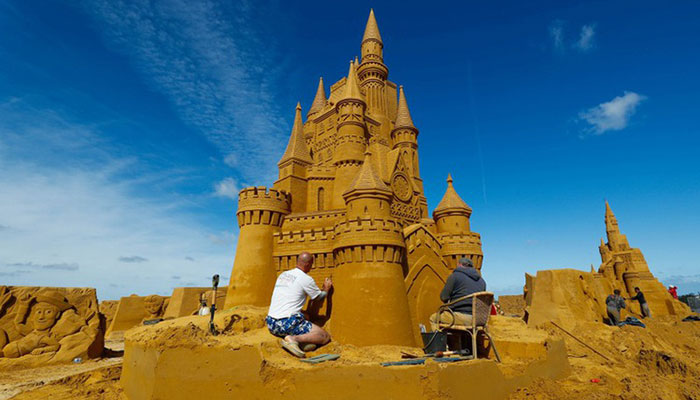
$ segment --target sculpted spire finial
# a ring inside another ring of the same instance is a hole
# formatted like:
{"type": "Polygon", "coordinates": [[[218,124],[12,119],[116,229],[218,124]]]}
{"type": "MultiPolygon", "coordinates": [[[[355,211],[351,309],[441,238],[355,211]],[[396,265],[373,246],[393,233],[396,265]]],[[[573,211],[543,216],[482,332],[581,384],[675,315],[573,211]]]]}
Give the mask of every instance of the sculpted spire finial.
{"type": "Polygon", "coordinates": [[[302,109],[299,101],[296,106],[295,117],[288,145],[281,159],[278,164],[279,165],[289,160],[293,159],[310,164],[314,162],[313,161],[310,155],[303,133],[303,125],[301,111],[302,109]]]}
{"type": "Polygon", "coordinates": [[[472,210],[461,198],[457,193],[453,186],[453,180],[450,173],[448,174],[447,181],[447,189],[441,201],[435,209],[434,214],[442,211],[453,210],[462,210],[471,215],[472,210]]]}
{"type": "Polygon", "coordinates": [[[396,119],[395,128],[415,128],[408,106],[403,86],[399,86],[399,100],[397,110],[397,115],[396,119]]]}
{"type": "Polygon", "coordinates": [[[364,153],[364,161],[362,167],[347,191],[345,192],[344,197],[355,191],[360,190],[377,191],[379,192],[392,193],[388,186],[384,183],[375,170],[371,158],[371,153],[369,150],[364,153]]]}
{"type": "Polygon", "coordinates": [[[341,99],[353,99],[360,100],[364,102],[364,97],[361,92],[359,87],[357,74],[356,71],[356,66],[353,61],[351,61],[345,88],[343,95],[341,99]]]}
{"type": "Polygon", "coordinates": [[[372,40],[378,41],[379,43],[383,44],[377,23],[373,9],[371,9],[366,26],[362,42],[364,43],[365,41],[372,40]]]}
{"type": "Polygon", "coordinates": [[[307,112],[307,117],[312,114],[316,113],[320,111],[325,107],[327,103],[327,99],[324,87],[323,79],[324,78],[320,77],[318,86],[316,94],[310,109],[308,113],[307,112]]]}

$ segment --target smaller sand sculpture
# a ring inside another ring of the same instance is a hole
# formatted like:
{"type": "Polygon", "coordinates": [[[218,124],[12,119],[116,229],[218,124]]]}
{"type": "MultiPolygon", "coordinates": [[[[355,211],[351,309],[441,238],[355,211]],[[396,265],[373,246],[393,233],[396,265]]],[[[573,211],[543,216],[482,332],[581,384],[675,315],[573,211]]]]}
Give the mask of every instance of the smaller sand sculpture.
{"type": "Polygon", "coordinates": [[[50,362],[63,362],[71,360],[75,357],[96,357],[101,353],[102,341],[102,331],[98,314],[94,289],[65,289],[0,287],[0,358],[0,368],[26,364],[31,365],[38,365],[50,362]],[[18,359],[19,364],[13,363],[10,359],[18,359]]]}
{"type": "Polygon", "coordinates": [[[155,295],[150,295],[145,297],[144,302],[144,308],[147,314],[142,321],[146,321],[155,320],[161,318],[163,313],[167,307],[166,298],[161,296],[155,295]]]}
{"type": "MultiPolygon", "coordinates": [[[[607,243],[602,239],[599,249],[602,263],[597,271],[592,267],[590,272],[568,269],[538,271],[536,276],[526,274],[524,293],[528,323],[538,325],[550,321],[555,321],[571,329],[578,320],[601,322],[607,320],[605,298],[618,288],[627,299],[633,295],[635,286],[641,288],[651,309],[652,315],[659,316],[677,315],[684,316],[690,313],[690,309],[684,304],[673,298],[651,272],[640,249],[631,247],[626,236],[620,232],[619,224],[608,203],[606,202],[605,218],[607,243]]],[[[622,315],[623,319],[630,314],[641,318],[639,305],[630,303],[622,315]]]]}
{"type": "Polygon", "coordinates": [[[122,340],[124,331],[136,326],[140,326],[146,321],[158,320],[164,318],[165,311],[168,307],[169,297],[155,295],[143,296],[132,295],[127,297],[122,297],[119,302],[112,321],[107,330],[106,337],[110,340],[122,340]]]}

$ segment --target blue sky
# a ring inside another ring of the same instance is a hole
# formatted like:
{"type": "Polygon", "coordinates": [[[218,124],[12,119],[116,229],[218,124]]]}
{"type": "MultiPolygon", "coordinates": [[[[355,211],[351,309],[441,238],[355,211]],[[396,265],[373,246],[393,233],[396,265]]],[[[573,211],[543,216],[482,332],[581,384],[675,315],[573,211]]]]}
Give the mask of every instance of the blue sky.
{"type": "Polygon", "coordinates": [[[320,75],[328,86],[346,73],[348,60],[357,55],[369,8],[374,7],[384,42],[390,80],[404,85],[419,138],[421,171],[431,211],[443,195],[447,172],[452,172],[458,192],[473,209],[472,228],[483,235],[484,275],[491,289],[501,294],[520,292],[524,272],[563,267],[586,269],[601,262],[596,248],[603,233],[604,198],[608,199],[632,245],[642,249],[653,272],[667,284],[678,284],[680,292],[700,291],[700,274],[695,247],[700,236],[700,117],[700,77],[700,3],[682,0],[666,6],[650,2],[462,2],[430,4],[423,2],[314,2],[118,1],[32,2],[0,0],[0,195],[0,283],[20,285],[94,286],[105,299],[131,294],[168,293],[178,285],[206,285],[213,272],[229,277],[238,232],[234,220],[236,192],[245,185],[270,185],[276,176],[276,163],[285,148],[297,100],[308,110],[320,75]]]}

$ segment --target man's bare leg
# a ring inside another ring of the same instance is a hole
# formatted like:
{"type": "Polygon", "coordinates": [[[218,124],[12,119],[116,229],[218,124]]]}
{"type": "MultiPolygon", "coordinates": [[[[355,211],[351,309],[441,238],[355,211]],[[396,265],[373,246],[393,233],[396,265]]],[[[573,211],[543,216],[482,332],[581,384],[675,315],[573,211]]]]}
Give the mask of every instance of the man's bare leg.
{"type": "Polygon", "coordinates": [[[312,324],[312,329],[308,333],[301,335],[292,336],[290,335],[285,337],[285,340],[298,343],[307,343],[319,345],[324,345],[331,341],[330,335],[324,330],[320,327],[315,324],[312,324]]]}

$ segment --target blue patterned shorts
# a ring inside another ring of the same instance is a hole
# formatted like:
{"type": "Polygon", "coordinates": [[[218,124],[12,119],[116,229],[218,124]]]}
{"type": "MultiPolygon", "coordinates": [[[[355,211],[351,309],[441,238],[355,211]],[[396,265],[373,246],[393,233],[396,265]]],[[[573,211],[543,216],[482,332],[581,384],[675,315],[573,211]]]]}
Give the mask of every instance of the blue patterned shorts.
{"type": "Polygon", "coordinates": [[[304,319],[303,313],[296,313],[287,318],[276,319],[269,316],[267,316],[265,321],[269,331],[275,336],[283,338],[288,335],[292,335],[294,336],[309,333],[312,327],[312,323],[304,319]]]}

